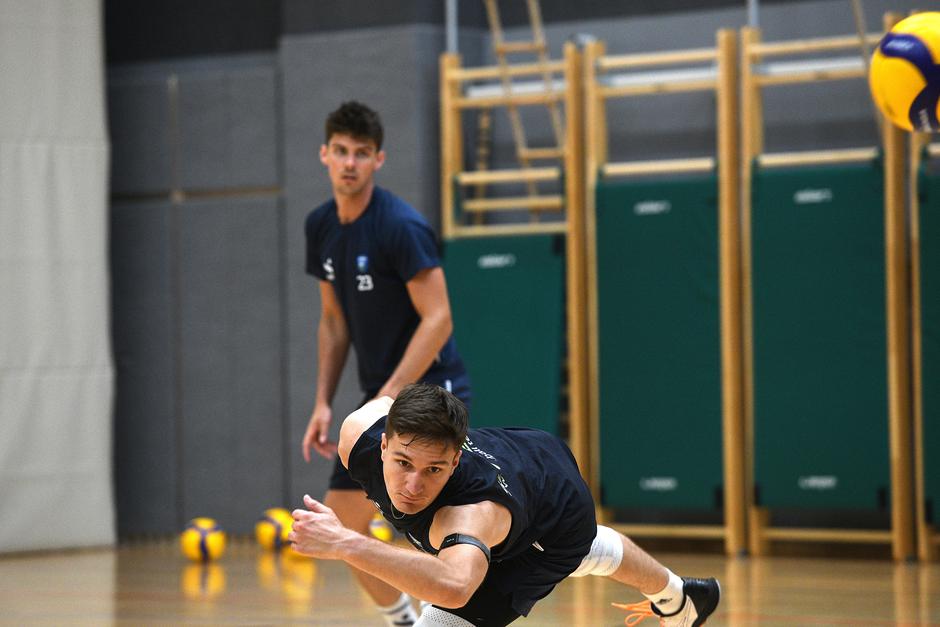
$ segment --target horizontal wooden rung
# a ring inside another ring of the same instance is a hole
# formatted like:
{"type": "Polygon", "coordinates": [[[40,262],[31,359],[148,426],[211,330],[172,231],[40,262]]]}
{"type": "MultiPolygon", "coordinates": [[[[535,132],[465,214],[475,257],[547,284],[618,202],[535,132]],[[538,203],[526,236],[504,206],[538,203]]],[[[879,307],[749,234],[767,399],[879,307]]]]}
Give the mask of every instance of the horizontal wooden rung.
{"type": "Polygon", "coordinates": [[[601,97],[608,99],[627,96],[667,94],[714,90],[717,86],[717,81],[713,79],[703,79],[678,82],[653,82],[645,84],[628,85],[616,87],[603,87],[598,90],[601,97]]]}
{"type": "Polygon", "coordinates": [[[561,210],[564,206],[562,197],[558,195],[539,196],[534,196],[497,198],[475,199],[465,200],[462,205],[464,210],[472,212],[508,210],[561,210]]]}
{"type": "MultiPolygon", "coordinates": [[[[847,36],[820,38],[816,38],[778,42],[764,42],[747,45],[745,52],[748,57],[776,56],[838,50],[857,49],[861,47],[860,37],[856,36],[847,36]]],[[[870,32],[866,37],[866,43],[872,45],[880,41],[884,34],[870,32]]]]}
{"type": "Polygon", "coordinates": [[[692,49],[684,51],[674,51],[638,54],[613,55],[603,56],[597,59],[596,65],[598,69],[603,71],[635,67],[711,61],[717,59],[717,50],[712,48],[692,49]]]}
{"type": "Polygon", "coordinates": [[[522,52],[536,52],[545,50],[547,45],[543,42],[533,41],[516,41],[512,42],[505,42],[494,45],[494,49],[497,54],[515,53],[522,52]]]}
{"type": "Polygon", "coordinates": [[[860,162],[873,160],[877,155],[877,148],[870,148],[845,149],[837,150],[792,152],[760,154],[757,158],[758,164],[762,167],[781,167],[824,164],[830,164],[850,162],[860,162]]]}
{"type": "Polygon", "coordinates": [[[561,175],[561,170],[557,167],[546,167],[542,168],[530,168],[483,171],[461,172],[456,175],[458,182],[463,185],[525,182],[559,180],[561,175]]]}
{"type": "Polygon", "coordinates": [[[717,525],[664,525],[624,524],[612,523],[608,526],[630,537],[686,538],[718,539],[726,537],[725,527],[717,525]]]}
{"type": "Polygon", "coordinates": [[[505,76],[514,77],[543,75],[547,73],[562,73],[565,69],[565,61],[548,61],[543,63],[512,64],[504,66],[485,66],[473,68],[461,68],[446,70],[446,81],[451,82],[464,82],[473,80],[494,79],[505,76]]]}
{"type": "Polygon", "coordinates": [[[605,177],[682,173],[711,171],[715,168],[716,160],[712,157],[677,159],[629,162],[623,162],[609,163],[601,166],[601,174],[605,177]]]}
{"type": "Polygon", "coordinates": [[[546,148],[525,148],[519,151],[518,155],[520,159],[530,159],[534,160],[547,159],[558,159],[563,158],[565,153],[563,148],[557,147],[548,147],[546,148]]]}
{"type": "Polygon", "coordinates": [[[484,225],[465,226],[461,225],[453,227],[453,239],[463,238],[543,234],[564,234],[567,230],[567,224],[563,222],[541,222],[539,223],[484,225]]]}
{"type": "Polygon", "coordinates": [[[865,543],[878,544],[891,542],[893,534],[889,531],[871,530],[845,529],[793,528],[766,528],[763,533],[766,538],[774,540],[865,543]]]}

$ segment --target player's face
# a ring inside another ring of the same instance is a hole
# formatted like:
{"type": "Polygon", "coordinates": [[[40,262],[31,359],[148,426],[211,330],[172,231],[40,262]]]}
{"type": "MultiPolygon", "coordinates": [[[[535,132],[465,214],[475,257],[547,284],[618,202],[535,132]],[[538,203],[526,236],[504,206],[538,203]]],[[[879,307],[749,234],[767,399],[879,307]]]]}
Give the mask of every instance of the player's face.
{"type": "Polygon", "coordinates": [[[321,146],[320,155],[321,161],[327,168],[335,195],[355,196],[368,190],[371,186],[375,170],[381,169],[385,156],[384,152],[378,149],[372,140],[358,139],[345,134],[335,134],[330,137],[328,144],[321,146]]]}
{"type": "Polygon", "coordinates": [[[381,447],[385,485],[394,507],[402,513],[414,514],[429,506],[442,490],[458,464],[460,452],[451,445],[422,441],[416,442],[407,434],[396,434],[388,438],[383,433],[381,447]]]}

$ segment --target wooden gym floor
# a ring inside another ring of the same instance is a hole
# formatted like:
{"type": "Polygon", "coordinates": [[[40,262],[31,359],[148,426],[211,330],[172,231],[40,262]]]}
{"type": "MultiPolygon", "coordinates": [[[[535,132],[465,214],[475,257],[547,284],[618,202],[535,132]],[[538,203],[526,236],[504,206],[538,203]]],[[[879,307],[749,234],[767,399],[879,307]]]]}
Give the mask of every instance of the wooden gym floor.
{"type": "MultiPolygon", "coordinates": [[[[382,626],[382,622],[341,563],[278,558],[245,541],[231,544],[223,559],[207,567],[188,563],[178,554],[175,543],[159,542],[122,546],[116,549],[0,556],[0,625],[329,625],[382,626]]],[[[837,626],[940,625],[940,564],[895,564],[886,560],[795,558],[728,559],[717,555],[658,553],[653,554],[679,574],[720,577],[723,588],[722,603],[707,627],[762,625],[783,627],[832,625],[837,626]]],[[[565,581],[525,619],[515,624],[536,627],[572,626],[583,627],[622,625],[624,614],[609,603],[641,601],[639,594],[602,578],[588,577],[565,581]]],[[[651,619],[641,625],[656,625],[651,619]]]]}

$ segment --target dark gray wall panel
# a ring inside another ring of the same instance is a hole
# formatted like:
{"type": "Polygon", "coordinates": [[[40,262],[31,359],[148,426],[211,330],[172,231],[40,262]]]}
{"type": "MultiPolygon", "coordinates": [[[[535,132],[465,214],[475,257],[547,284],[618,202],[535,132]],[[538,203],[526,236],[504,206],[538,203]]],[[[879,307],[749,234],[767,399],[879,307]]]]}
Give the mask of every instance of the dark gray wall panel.
{"type": "Polygon", "coordinates": [[[118,194],[133,194],[161,192],[170,188],[172,155],[170,140],[168,97],[166,76],[154,75],[139,75],[124,73],[109,73],[108,88],[109,129],[112,150],[111,169],[111,192],[118,194]]]}
{"type": "Polygon", "coordinates": [[[181,320],[181,412],[183,443],[182,471],[184,479],[183,505],[185,516],[210,515],[232,532],[249,533],[262,509],[283,504],[280,294],[280,251],[277,202],[271,198],[185,203],[180,214],[181,320]]]}
{"type": "Polygon", "coordinates": [[[114,412],[114,460],[118,529],[119,535],[166,532],[178,528],[177,446],[174,415],[175,407],[175,365],[173,343],[174,329],[172,295],[171,224],[169,206],[164,204],[115,205],[111,213],[112,330],[116,369],[116,392],[114,412]]]}
{"type": "Polygon", "coordinates": [[[240,67],[212,72],[188,73],[180,76],[180,146],[181,184],[184,189],[215,189],[229,187],[275,186],[278,182],[277,163],[277,76],[273,62],[257,67],[240,67]]]}

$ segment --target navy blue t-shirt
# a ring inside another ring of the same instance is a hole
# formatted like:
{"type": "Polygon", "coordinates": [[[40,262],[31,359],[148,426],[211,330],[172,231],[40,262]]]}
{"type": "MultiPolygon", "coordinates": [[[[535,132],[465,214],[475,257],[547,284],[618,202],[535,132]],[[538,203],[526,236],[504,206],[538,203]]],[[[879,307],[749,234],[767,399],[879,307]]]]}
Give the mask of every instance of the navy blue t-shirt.
{"type": "MultiPolygon", "coordinates": [[[[366,210],[350,224],[340,224],[335,199],[324,203],[309,214],[305,224],[307,251],[306,272],[331,283],[346,319],[352,343],[356,350],[361,389],[374,393],[385,383],[400,361],[420,319],[412,304],[406,285],[419,271],[441,265],[434,233],[418,211],[388,191],[376,186],[366,210]]],[[[451,336],[421,379],[441,385],[443,381],[465,378],[465,369],[451,336]]]]}
{"type": "Polygon", "coordinates": [[[506,539],[492,550],[492,561],[501,561],[511,559],[531,550],[534,544],[545,557],[575,555],[568,572],[572,572],[589,549],[597,531],[593,500],[568,447],[558,438],[543,431],[524,428],[492,428],[470,429],[459,463],[440,494],[428,507],[415,514],[403,514],[394,510],[384,482],[380,447],[387,420],[384,416],[362,434],[349,454],[349,475],[360,485],[390,523],[418,549],[434,554],[438,552],[430,543],[428,534],[434,515],[440,508],[489,501],[504,505],[512,515],[511,529],[506,539]]]}

